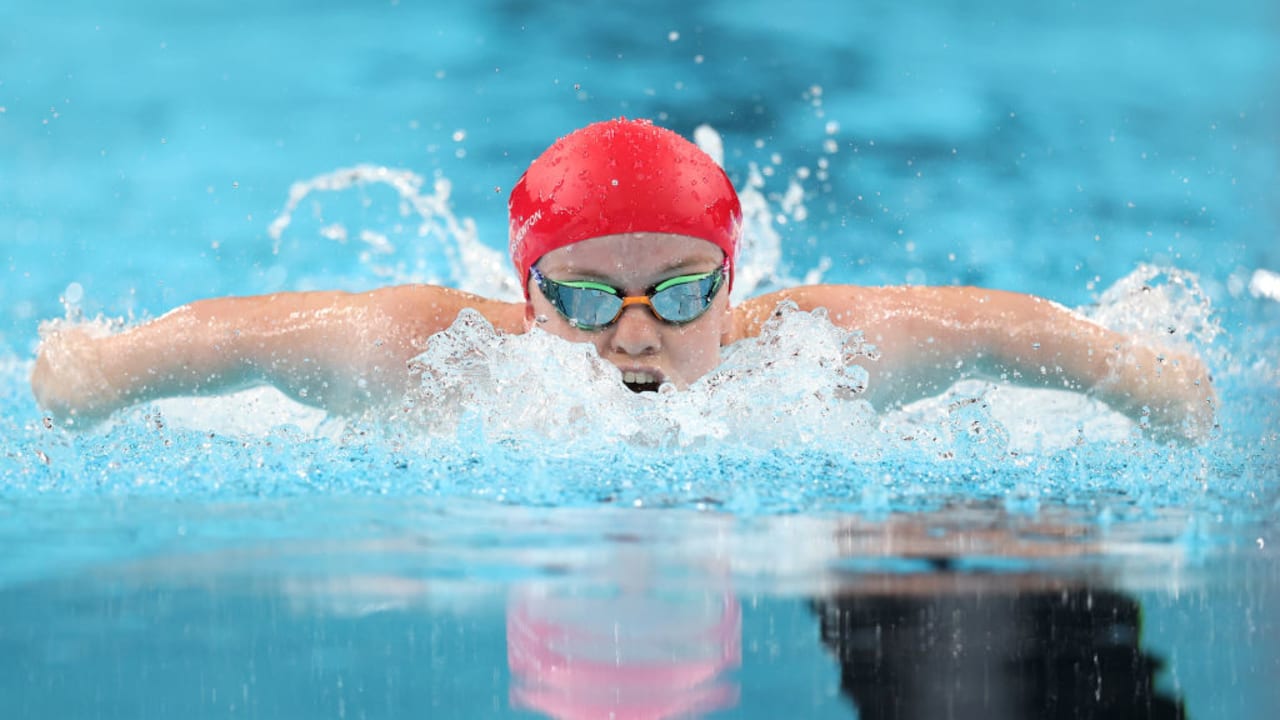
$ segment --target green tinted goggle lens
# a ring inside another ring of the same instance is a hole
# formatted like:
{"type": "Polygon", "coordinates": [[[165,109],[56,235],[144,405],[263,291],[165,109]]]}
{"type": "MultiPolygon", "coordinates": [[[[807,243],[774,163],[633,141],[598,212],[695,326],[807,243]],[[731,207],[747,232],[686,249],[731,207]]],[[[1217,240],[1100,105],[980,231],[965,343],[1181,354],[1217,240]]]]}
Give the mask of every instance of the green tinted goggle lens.
{"type": "Polygon", "coordinates": [[[558,281],[547,279],[534,265],[530,271],[541,292],[564,317],[577,328],[590,331],[604,329],[617,321],[625,307],[632,304],[645,304],[662,321],[677,325],[693,321],[706,312],[724,281],[726,265],[709,272],[672,277],[657,284],[639,296],[626,296],[617,288],[594,281],[558,281]]]}

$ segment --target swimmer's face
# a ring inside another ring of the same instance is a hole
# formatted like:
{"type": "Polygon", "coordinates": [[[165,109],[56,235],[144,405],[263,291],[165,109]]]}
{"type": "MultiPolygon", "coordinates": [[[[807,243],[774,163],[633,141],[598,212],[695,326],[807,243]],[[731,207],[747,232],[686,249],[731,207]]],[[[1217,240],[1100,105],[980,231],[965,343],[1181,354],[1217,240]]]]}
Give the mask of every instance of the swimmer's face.
{"type": "MultiPolygon", "coordinates": [[[[625,383],[634,390],[656,389],[664,381],[682,389],[719,365],[721,345],[730,332],[730,311],[727,282],[720,287],[707,311],[693,321],[677,326],[658,319],[647,305],[628,305],[615,323],[599,331],[587,331],[574,326],[550,302],[531,278],[526,312],[530,324],[574,342],[594,343],[600,356],[616,365],[623,373],[625,383]]],[[[627,295],[641,295],[656,285],[673,277],[714,271],[724,264],[724,253],[711,242],[685,236],[653,233],[639,233],[595,238],[554,250],[541,258],[536,265],[544,277],[558,281],[595,281],[621,290],[627,295]]]]}

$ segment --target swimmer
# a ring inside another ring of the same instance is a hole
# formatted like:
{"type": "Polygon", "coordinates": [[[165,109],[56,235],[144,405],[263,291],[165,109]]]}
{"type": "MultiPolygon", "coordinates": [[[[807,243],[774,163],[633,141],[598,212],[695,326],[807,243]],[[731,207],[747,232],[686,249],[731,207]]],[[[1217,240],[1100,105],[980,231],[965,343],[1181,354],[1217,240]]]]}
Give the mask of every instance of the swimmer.
{"type": "Polygon", "coordinates": [[[879,350],[879,359],[864,361],[870,378],[865,397],[878,407],[896,406],[940,393],[959,380],[976,377],[1087,393],[1165,437],[1200,441],[1212,428],[1216,401],[1205,365],[1194,354],[1156,347],[1108,330],[1047,299],[1023,294],[971,287],[864,287],[848,285],[801,285],[729,305],[742,219],[737,193],[720,165],[680,135],[642,120],[618,119],[589,125],[562,138],[536,159],[515,185],[509,197],[510,255],[524,291],[523,302],[503,302],[436,285],[400,285],[359,293],[317,291],[199,300],[116,334],[93,338],[84,328],[53,329],[39,346],[31,380],[34,397],[53,419],[72,428],[89,428],[123,407],[164,397],[217,394],[266,383],[305,404],[349,415],[401,400],[416,382],[409,362],[423,352],[429,337],[448,328],[465,307],[477,311],[502,333],[523,333],[536,326],[570,341],[589,343],[620,371],[622,382],[635,391],[654,391],[665,383],[683,389],[719,365],[722,347],[757,335],[780,304],[788,301],[804,312],[825,308],[832,324],[860,332],[879,350]]]}

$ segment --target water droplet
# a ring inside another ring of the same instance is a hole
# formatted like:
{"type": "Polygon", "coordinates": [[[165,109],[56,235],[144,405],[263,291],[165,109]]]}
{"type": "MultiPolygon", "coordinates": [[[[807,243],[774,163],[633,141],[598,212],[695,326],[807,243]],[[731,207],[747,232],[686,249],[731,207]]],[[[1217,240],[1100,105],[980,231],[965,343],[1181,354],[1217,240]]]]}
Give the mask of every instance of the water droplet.
{"type": "Polygon", "coordinates": [[[535,320],[537,323],[544,324],[548,322],[549,318],[545,315],[540,314],[535,317],[535,320]]]}

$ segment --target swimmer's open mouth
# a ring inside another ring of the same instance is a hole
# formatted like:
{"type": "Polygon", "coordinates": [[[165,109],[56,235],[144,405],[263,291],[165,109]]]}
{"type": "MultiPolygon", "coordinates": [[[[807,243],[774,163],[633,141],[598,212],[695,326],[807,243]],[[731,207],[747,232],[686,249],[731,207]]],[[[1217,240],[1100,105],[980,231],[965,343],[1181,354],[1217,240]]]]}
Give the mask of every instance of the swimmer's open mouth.
{"type": "Polygon", "coordinates": [[[646,372],[639,372],[625,371],[623,374],[623,382],[626,387],[636,393],[649,392],[656,392],[663,382],[661,378],[646,372]]]}

